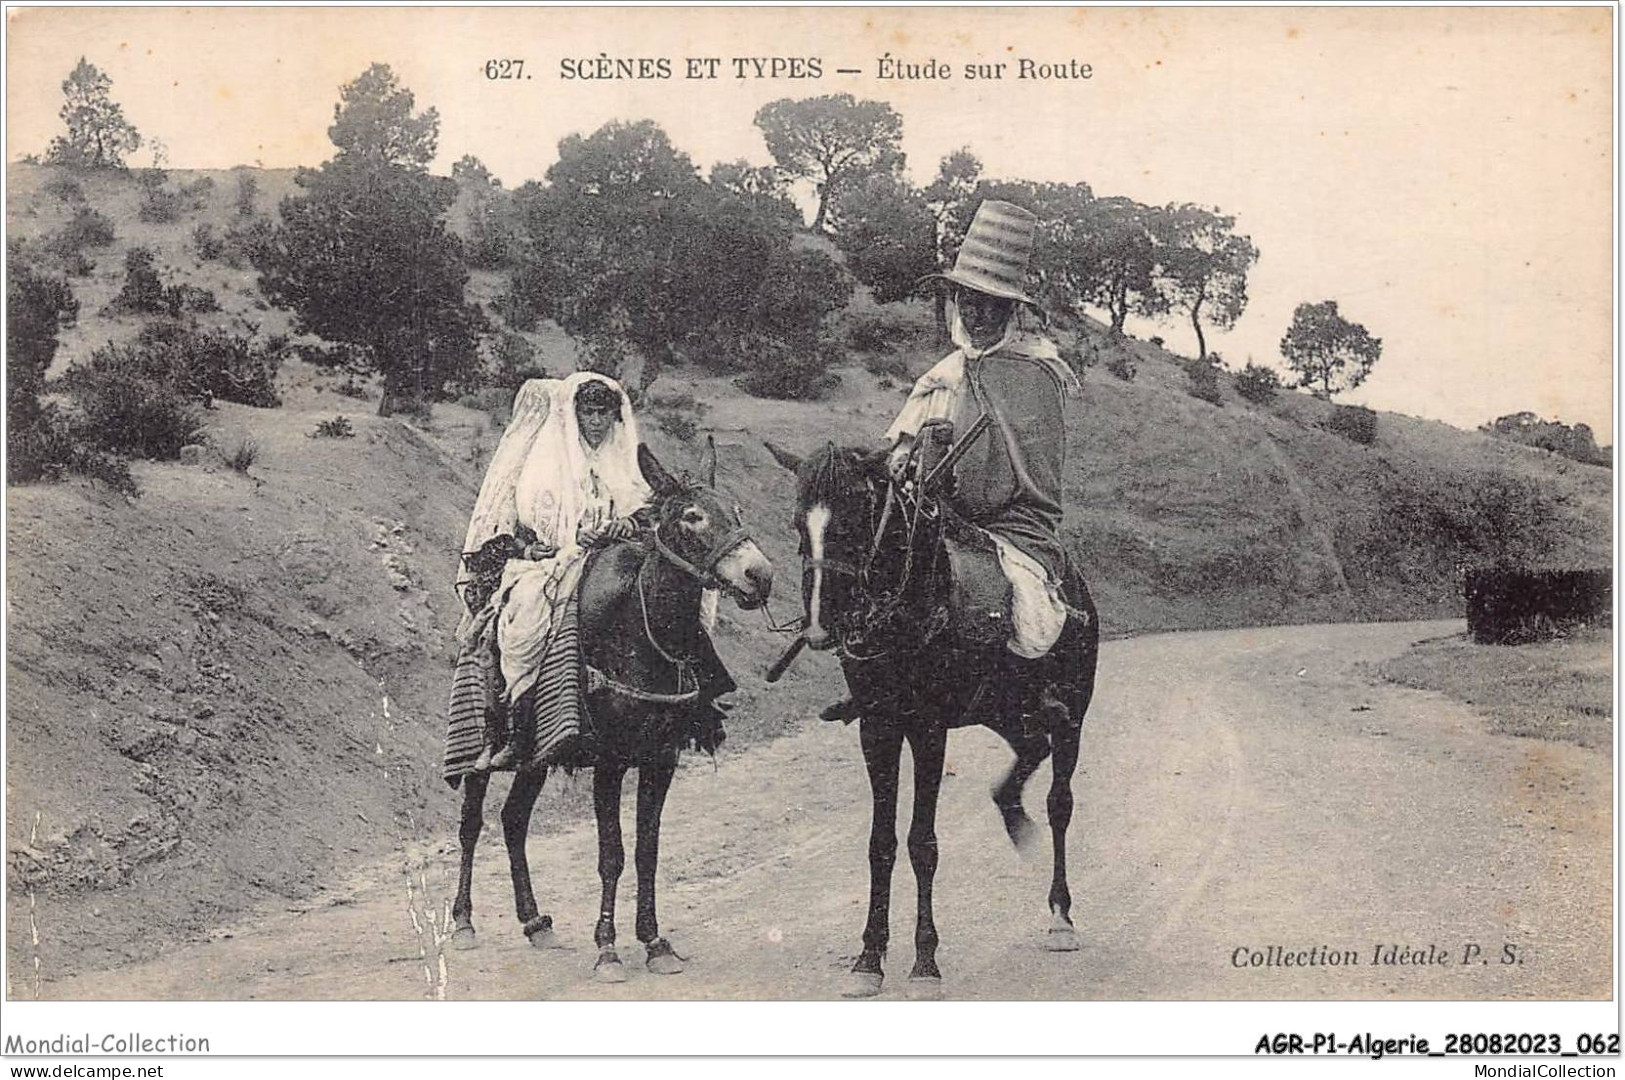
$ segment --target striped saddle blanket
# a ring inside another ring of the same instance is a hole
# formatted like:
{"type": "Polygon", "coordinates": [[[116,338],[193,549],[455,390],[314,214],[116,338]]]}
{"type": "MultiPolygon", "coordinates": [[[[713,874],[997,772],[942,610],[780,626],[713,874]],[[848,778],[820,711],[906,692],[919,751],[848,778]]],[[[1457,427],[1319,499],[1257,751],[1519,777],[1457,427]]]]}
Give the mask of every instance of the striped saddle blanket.
{"type": "Polygon", "coordinates": [[[485,748],[487,724],[503,722],[505,710],[510,737],[520,724],[531,724],[532,766],[573,764],[584,731],[583,678],[577,603],[573,596],[562,608],[542,656],[539,678],[509,710],[495,643],[496,622],[489,610],[482,611],[455,664],[443,758],[443,779],[455,789],[485,748]]]}

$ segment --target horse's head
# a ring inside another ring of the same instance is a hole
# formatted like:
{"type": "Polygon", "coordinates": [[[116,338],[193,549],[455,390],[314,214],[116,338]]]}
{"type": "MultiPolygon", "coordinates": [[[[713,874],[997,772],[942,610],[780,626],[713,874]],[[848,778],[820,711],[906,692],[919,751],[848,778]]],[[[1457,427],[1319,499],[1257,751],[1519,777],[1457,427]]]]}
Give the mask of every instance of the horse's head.
{"type": "Polygon", "coordinates": [[[838,628],[858,611],[860,578],[870,558],[885,490],[884,453],[870,453],[851,447],[837,447],[832,443],[804,459],[768,443],[768,449],[779,463],[796,474],[799,483],[795,526],[799,534],[803,564],[803,601],[807,615],[804,638],[813,649],[826,649],[836,643],[838,628]]]}
{"type": "Polygon", "coordinates": [[[744,610],[758,609],[767,602],[772,588],[773,566],[742,524],[738,505],[722,498],[715,489],[715,447],[709,443],[701,468],[703,480],[686,475],[678,477],[670,475],[644,444],[638,447],[639,466],[654,495],[656,518],[655,541],[669,561],[690,572],[708,586],[719,586],[744,610]]]}

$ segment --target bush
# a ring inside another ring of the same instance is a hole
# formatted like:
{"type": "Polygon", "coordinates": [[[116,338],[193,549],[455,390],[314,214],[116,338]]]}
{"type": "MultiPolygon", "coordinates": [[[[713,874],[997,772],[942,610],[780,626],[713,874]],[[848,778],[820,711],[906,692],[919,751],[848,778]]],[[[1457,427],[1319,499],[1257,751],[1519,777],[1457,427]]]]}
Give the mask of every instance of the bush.
{"type": "Polygon", "coordinates": [[[345,417],[340,415],[331,420],[323,421],[318,424],[312,437],[319,438],[352,438],[356,435],[351,422],[345,417]]]}
{"type": "Polygon", "coordinates": [[[651,396],[646,403],[646,409],[660,429],[673,437],[686,442],[692,440],[699,431],[698,419],[708,408],[704,403],[700,402],[690,393],[651,396]]]}
{"type": "Polygon", "coordinates": [[[125,282],[120,292],[109,305],[109,313],[135,313],[152,314],[164,312],[167,307],[164,287],[154,267],[154,255],[150,249],[138,246],[128,249],[125,258],[125,282]]]}
{"type": "Polygon", "coordinates": [[[826,358],[818,353],[790,356],[785,349],[764,349],[758,366],[735,380],[736,385],[753,396],[780,399],[817,400],[840,382],[839,376],[828,371],[826,358]]]}
{"type": "Polygon", "coordinates": [[[259,448],[256,442],[252,438],[244,436],[234,444],[232,448],[224,453],[225,459],[234,471],[247,475],[249,469],[258,458],[259,448]]]}
{"type": "Polygon", "coordinates": [[[907,380],[909,371],[906,361],[896,355],[872,354],[864,357],[862,362],[865,369],[872,374],[892,379],[907,380]]]}
{"type": "Polygon", "coordinates": [[[1223,400],[1218,377],[1218,369],[1212,365],[1194,360],[1186,365],[1188,384],[1187,391],[1190,395],[1209,402],[1222,407],[1223,400]]]}
{"type": "Polygon", "coordinates": [[[548,377],[545,369],[535,361],[535,347],[523,336],[510,330],[505,330],[489,343],[489,363],[488,384],[516,390],[528,379],[548,377]]]}
{"type": "Polygon", "coordinates": [[[190,203],[193,209],[202,209],[206,204],[216,185],[213,177],[201,176],[181,188],[180,192],[190,203]]]}
{"type": "Polygon", "coordinates": [[[920,327],[916,322],[895,313],[883,311],[868,311],[860,313],[848,313],[845,321],[844,342],[847,351],[861,353],[890,353],[916,340],[920,335],[920,327]]]}
{"type": "Polygon", "coordinates": [[[225,400],[262,408],[276,407],[281,403],[274,386],[278,363],[276,357],[268,355],[249,338],[218,329],[208,330],[169,321],[144,326],[133,345],[109,345],[94,351],[86,364],[69,371],[69,380],[98,372],[153,383],[172,389],[181,399],[207,402],[225,400]]]}
{"type": "Polygon", "coordinates": [[[65,176],[57,176],[44,185],[44,191],[65,203],[83,204],[87,200],[80,185],[72,178],[65,176]]]}
{"type": "Polygon", "coordinates": [[[1131,355],[1123,350],[1114,350],[1105,365],[1107,370],[1116,377],[1125,381],[1133,381],[1137,373],[1137,368],[1131,355]]]}
{"type": "Polygon", "coordinates": [[[261,255],[271,240],[274,230],[268,219],[255,217],[228,229],[224,239],[224,261],[233,268],[245,268],[261,255]]]}
{"type": "Polygon", "coordinates": [[[201,418],[174,387],[146,379],[123,366],[73,369],[65,380],[83,415],[85,436],[93,441],[95,449],[154,460],[177,460],[182,447],[199,441],[204,427],[201,418]]]}
{"type": "Polygon", "coordinates": [[[1340,405],[1335,407],[1327,422],[1328,430],[1360,445],[1373,445],[1376,439],[1377,425],[1377,414],[1371,410],[1360,406],[1346,406],[1340,405]]]}
{"type": "Polygon", "coordinates": [[[371,399],[371,392],[367,387],[355,380],[354,375],[350,375],[345,382],[334,387],[335,393],[361,400],[371,399]]]}
{"type": "Polygon", "coordinates": [[[256,211],[255,202],[258,186],[256,174],[246,171],[237,173],[237,191],[235,200],[236,212],[240,217],[253,217],[256,211]]]}
{"type": "Polygon", "coordinates": [[[203,313],[219,311],[220,306],[214,293],[207,289],[183,283],[165,289],[165,307],[172,316],[177,316],[183,313],[203,313]]]}
{"type": "Polygon", "coordinates": [[[81,251],[86,248],[105,247],[112,244],[116,236],[113,225],[109,219],[97,211],[88,207],[79,208],[49,244],[61,250],[81,251]]]}
{"type": "Polygon", "coordinates": [[[176,221],[189,206],[189,199],[180,192],[157,186],[144,186],[143,196],[138,212],[138,219],[143,222],[164,224],[176,221]]]}
{"type": "Polygon", "coordinates": [[[343,371],[353,374],[361,373],[369,369],[366,350],[359,346],[347,343],[333,343],[320,342],[302,344],[295,347],[295,352],[302,360],[320,369],[331,371],[343,371]]]}
{"type": "Polygon", "coordinates": [[[192,234],[193,249],[200,260],[213,261],[221,258],[225,250],[225,241],[214,232],[213,226],[207,223],[201,223],[194,230],[192,234]]]}
{"type": "Polygon", "coordinates": [[[1273,369],[1249,362],[1236,377],[1234,384],[1238,394],[1246,400],[1258,404],[1265,404],[1274,398],[1281,385],[1280,375],[1273,369]]]}

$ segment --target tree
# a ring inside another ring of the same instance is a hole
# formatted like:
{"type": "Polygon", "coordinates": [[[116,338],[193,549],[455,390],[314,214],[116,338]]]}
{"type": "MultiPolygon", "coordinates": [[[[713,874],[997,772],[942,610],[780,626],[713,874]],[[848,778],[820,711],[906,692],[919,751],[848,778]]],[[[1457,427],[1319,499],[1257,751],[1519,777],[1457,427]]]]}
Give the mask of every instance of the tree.
{"type": "Polygon", "coordinates": [[[844,190],[830,213],[835,226],[835,241],[853,275],[872,290],[877,303],[900,301],[914,295],[922,277],[937,271],[938,220],[923,197],[901,180],[889,174],[876,174],[844,190]]]}
{"type": "Polygon", "coordinates": [[[1293,321],[1280,343],[1281,354],[1298,377],[1297,388],[1311,388],[1318,396],[1328,399],[1336,393],[1359,386],[1381,355],[1382,341],[1371,335],[1363,325],[1346,320],[1339,314],[1337,301],[1327,300],[1317,304],[1301,303],[1296,309],[1293,321]]]}
{"type": "Polygon", "coordinates": [[[329,138],[339,150],[336,160],[358,162],[373,166],[390,166],[422,171],[435,155],[440,121],[434,107],[414,116],[414,95],[399,82],[389,65],[375,63],[354,80],[340,88],[340,100],[334,107],[334,124],[328,128],[329,138]]]}
{"type": "Polygon", "coordinates": [[[796,224],[770,196],[750,194],[758,180],[724,167],[717,186],[700,180],[689,157],[673,147],[657,124],[612,122],[589,136],[574,135],[562,141],[546,184],[525,184],[515,193],[524,236],[510,294],[503,302],[510,325],[527,326],[540,316],[553,319],[584,348],[589,366],[619,377],[634,362],[642,369],[634,392],[644,392],[668,363],[692,361],[716,370],[737,370],[781,347],[799,351],[820,337],[824,316],[850,293],[850,281],[827,256],[820,262],[791,247],[796,224]]]}
{"type": "Polygon", "coordinates": [[[1480,428],[1484,433],[1544,449],[1587,464],[1608,464],[1611,457],[1597,446],[1593,431],[1584,422],[1571,427],[1558,421],[1547,421],[1529,410],[1502,416],[1480,428]]]}
{"type": "Polygon", "coordinates": [[[741,159],[731,162],[720,162],[713,165],[708,180],[712,188],[748,203],[753,210],[782,219],[793,226],[800,225],[800,212],[788,193],[789,179],[776,166],[753,166],[741,159]]]}
{"type": "Polygon", "coordinates": [[[445,228],[444,216],[455,194],[454,182],[429,176],[423,168],[434,155],[438,124],[434,109],[413,117],[411,92],[399,87],[388,67],[376,64],[343,90],[330,134],[340,151],[318,170],[302,170],[295,181],[308,194],[285,198],[279,208],[281,224],[251,253],[269,300],[295,311],[297,330],[362,347],[369,364],[385,376],[379,414],[388,416],[404,404],[421,404],[444,393],[447,383],[468,378],[478,369],[477,338],[486,320],[463,296],[468,276],[460,241],[445,228]]]}
{"type": "Polygon", "coordinates": [[[1158,271],[1169,306],[1183,307],[1189,314],[1198,342],[1200,359],[1207,356],[1203,319],[1219,329],[1233,327],[1247,305],[1247,274],[1260,255],[1248,237],[1234,233],[1235,219],[1216,210],[1189,204],[1168,206],[1151,220],[1158,240],[1158,271]]]}
{"type": "Polygon", "coordinates": [[[783,98],[763,106],[755,115],[755,125],[762,130],[768,150],[786,173],[813,181],[819,199],[811,230],[822,232],[831,200],[855,176],[880,171],[900,171],[905,160],[899,146],[903,120],[887,102],[855,100],[849,93],[797,100],[783,98]]]}
{"type": "Polygon", "coordinates": [[[47,151],[47,163],[80,168],[123,168],[125,157],[139,148],[142,140],[136,128],[125,119],[121,106],[110,98],[111,79],[83,57],[61,85],[66,100],[59,114],[67,127],[67,135],[53,139],[47,151]]]}
{"type": "Polygon", "coordinates": [[[1157,283],[1157,248],[1154,231],[1156,211],[1124,196],[1078,200],[1071,212],[1060,216],[1048,226],[1055,234],[1054,244],[1059,250],[1058,270],[1074,309],[1087,302],[1109,312],[1111,331],[1121,334],[1130,313],[1152,318],[1167,311],[1170,299],[1157,283]]]}

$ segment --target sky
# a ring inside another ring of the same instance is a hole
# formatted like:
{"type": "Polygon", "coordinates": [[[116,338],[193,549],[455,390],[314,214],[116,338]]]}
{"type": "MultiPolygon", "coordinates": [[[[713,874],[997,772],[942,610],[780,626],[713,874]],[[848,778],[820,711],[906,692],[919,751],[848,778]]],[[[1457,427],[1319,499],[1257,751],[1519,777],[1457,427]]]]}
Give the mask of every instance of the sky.
{"type": "MultiPolygon", "coordinates": [[[[839,93],[889,101],[902,116],[911,179],[928,183],[943,155],[968,145],[991,177],[1088,183],[1097,194],[1218,206],[1260,249],[1244,314],[1232,332],[1208,332],[1208,343],[1236,367],[1249,360],[1281,366],[1278,345],[1298,303],[1331,300],[1383,341],[1383,355],[1366,384],[1342,399],[1470,427],[1521,409],[1593,428],[1600,443],[1612,443],[1613,10],[1598,8],[991,9],[987,8],[494,9],[380,8],[10,9],[7,40],[7,161],[41,151],[60,130],[61,81],[82,54],[113,78],[113,96],[144,135],[162,139],[171,168],[317,165],[332,153],[326,134],[339,86],[379,60],[442,118],[436,172],[473,153],[510,187],[545,174],[561,138],[614,120],[654,119],[703,170],[720,160],[771,161],[752,116],[768,100],[839,93]],[[579,79],[564,75],[600,58],[668,61],[670,79],[579,79]],[[919,72],[933,60],[950,78],[880,78],[887,58],[919,72]],[[487,79],[491,59],[523,60],[522,79],[487,79]],[[1091,76],[1019,79],[1022,61],[1091,76]],[[716,58],[717,79],[685,79],[688,58],[716,58]],[[1003,63],[1003,78],[968,80],[966,66],[1003,63]]],[[[1177,352],[1197,351],[1188,321],[1155,328],[1177,352]]]]}

